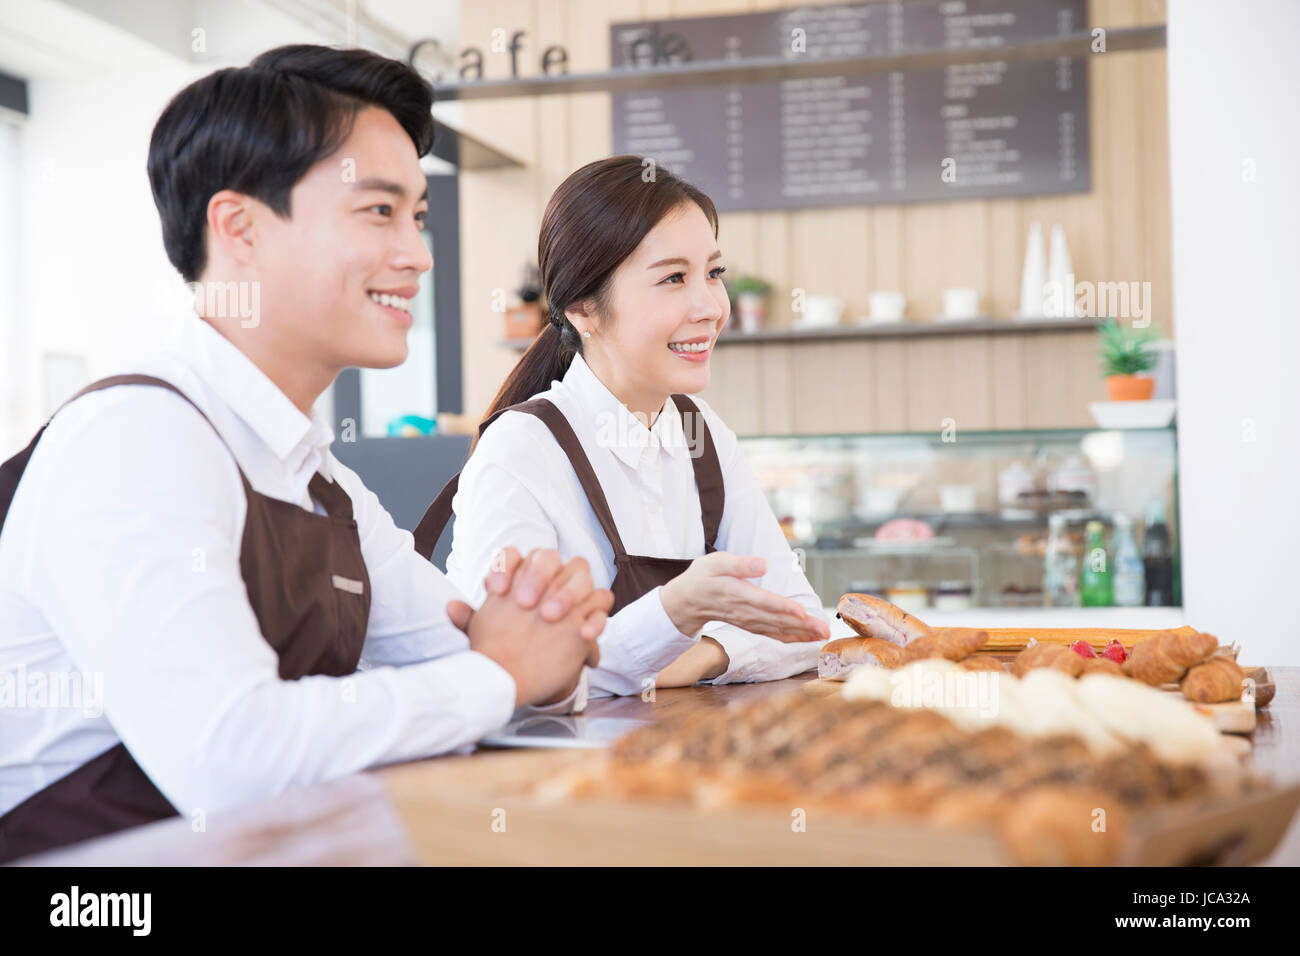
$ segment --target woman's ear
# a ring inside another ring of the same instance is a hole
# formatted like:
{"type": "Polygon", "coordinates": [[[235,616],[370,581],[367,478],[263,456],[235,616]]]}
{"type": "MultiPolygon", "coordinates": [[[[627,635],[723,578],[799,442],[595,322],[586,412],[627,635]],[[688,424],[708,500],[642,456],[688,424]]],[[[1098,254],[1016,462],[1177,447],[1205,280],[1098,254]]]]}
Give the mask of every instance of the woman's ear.
{"type": "Polygon", "coordinates": [[[565,309],[565,315],[568,320],[578,332],[586,337],[593,331],[596,325],[593,300],[583,300],[565,309]]]}

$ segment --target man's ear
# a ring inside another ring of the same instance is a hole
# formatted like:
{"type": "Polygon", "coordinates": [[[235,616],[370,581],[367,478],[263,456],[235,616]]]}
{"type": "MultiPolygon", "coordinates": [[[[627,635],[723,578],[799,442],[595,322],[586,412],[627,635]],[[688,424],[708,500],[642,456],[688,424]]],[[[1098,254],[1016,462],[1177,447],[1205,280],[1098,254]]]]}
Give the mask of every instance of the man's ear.
{"type": "Polygon", "coordinates": [[[256,239],[256,231],[253,224],[254,212],[249,196],[227,189],[217,192],[210,198],[207,208],[207,223],[209,231],[209,250],[219,246],[228,257],[242,265],[251,263],[256,239]]]}

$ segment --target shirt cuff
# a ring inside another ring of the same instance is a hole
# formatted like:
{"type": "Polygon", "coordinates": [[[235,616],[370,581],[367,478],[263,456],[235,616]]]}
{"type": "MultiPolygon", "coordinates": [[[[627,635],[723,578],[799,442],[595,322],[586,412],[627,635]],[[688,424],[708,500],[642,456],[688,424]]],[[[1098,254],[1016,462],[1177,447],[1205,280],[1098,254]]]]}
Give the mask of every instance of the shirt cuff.
{"type": "Polygon", "coordinates": [[[647,687],[653,687],[658,672],[676,659],[698,641],[698,635],[692,636],[681,633],[664,609],[660,594],[662,587],[656,587],[609,618],[606,628],[600,639],[601,657],[600,666],[593,671],[591,681],[592,694],[640,695],[647,687]]]}
{"type": "Polygon", "coordinates": [[[513,712],[517,691],[514,679],[504,668],[487,656],[475,651],[465,651],[435,659],[428,663],[436,665],[438,678],[443,685],[461,689],[456,710],[463,718],[467,741],[471,743],[500,728],[510,721],[513,712]]]}
{"type": "Polygon", "coordinates": [[[575,714],[582,713],[587,705],[589,689],[588,668],[584,667],[581,672],[576,686],[573,692],[564,699],[556,703],[543,705],[529,705],[518,709],[513,719],[521,719],[531,715],[548,714],[552,715],[575,714]]]}
{"type": "Polygon", "coordinates": [[[824,642],[782,642],[760,635],[756,635],[731,625],[719,622],[710,622],[703,630],[702,634],[718,642],[729,657],[727,669],[718,677],[706,682],[716,685],[732,683],[779,680],[796,675],[815,668],[824,642]]]}

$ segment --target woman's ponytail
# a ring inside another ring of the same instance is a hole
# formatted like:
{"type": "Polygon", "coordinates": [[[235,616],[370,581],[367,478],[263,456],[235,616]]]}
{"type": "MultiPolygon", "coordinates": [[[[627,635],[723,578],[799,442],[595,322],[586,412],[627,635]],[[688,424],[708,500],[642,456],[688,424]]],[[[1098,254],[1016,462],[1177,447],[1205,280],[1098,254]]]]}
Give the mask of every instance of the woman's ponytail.
{"type": "MultiPolygon", "coordinates": [[[[521,357],[494,398],[484,419],[489,418],[499,410],[521,403],[548,389],[553,381],[561,379],[567,371],[579,349],[577,330],[560,313],[558,318],[562,325],[556,323],[554,312],[551,318],[521,357]]],[[[477,433],[470,450],[478,439],[477,433]]]]}

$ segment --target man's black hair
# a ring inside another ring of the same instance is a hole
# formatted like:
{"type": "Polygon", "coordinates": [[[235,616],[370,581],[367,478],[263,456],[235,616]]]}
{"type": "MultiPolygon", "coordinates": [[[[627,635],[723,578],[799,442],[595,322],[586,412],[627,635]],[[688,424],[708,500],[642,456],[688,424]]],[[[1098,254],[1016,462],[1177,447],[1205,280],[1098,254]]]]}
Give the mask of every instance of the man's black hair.
{"type": "Polygon", "coordinates": [[[362,49],[343,49],[301,44],[278,47],[261,54],[246,67],[221,69],[186,86],[167,104],[154,128],[148,156],[148,176],[161,220],[166,254],[188,283],[197,281],[206,264],[205,234],[207,202],[218,191],[229,188],[260,200],[282,217],[290,216],[290,190],[316,162],[336,151],[349,136],[358,111],[372,104],[389,111],[408,134],[422,157],[433,145],[432,86],[409,65],[362,49]]]}

